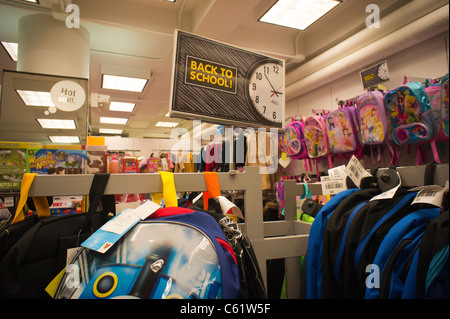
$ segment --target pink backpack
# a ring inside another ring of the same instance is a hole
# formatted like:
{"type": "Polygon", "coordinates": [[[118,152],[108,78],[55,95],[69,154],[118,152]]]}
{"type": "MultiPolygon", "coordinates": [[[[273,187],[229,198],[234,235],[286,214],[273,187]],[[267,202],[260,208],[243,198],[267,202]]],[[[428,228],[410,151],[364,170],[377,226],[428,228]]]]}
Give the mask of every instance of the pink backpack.
{"type": "Polygon", "coordinates": [[[328,162],[329,168],[333,168],[332,161],[331,152],[328,140],[328,135],[326,129],[325,123],[324,116],[318,115],[308,116],[305,120],[304,133],[306,145],[308,156],[316,162],[316,171],[318,171],[318,162],[323,158],[328,157],[328,162]]]}
{"type": "Polygon", "coordinates": [[[434,83],[434,85],[432,80],[427,80],[425,90],[430,102],[431,106],[432,117],[437,124],[437,132],[435,138],[436,142],[446,141],[450,138],[445,135],[444,131],[441,109],[441,87],[440,83],[434,83]]]}
{"type": "Polygon", "coordinates": [[[358,123],[354,122],[355,115],[352,113],[357,111],[354,106],[348,106],[344,107],[341,107],[333,111],[326,115],[325,122],[331,153],[336,155],[341,156],[345,159],[353,154],[358,158],[362,158],[362,148],[358,140],[358,135],[360,134],[357,128],[358,123]]]}
{"type": "Polygon", "coordinates": [[[370,91],[359,96],[356,101],[356,105],[358,112],[358,118],[360,129],[361,143],[370,147],[373,162],[376,163],[373,155],[374,147],[377,147],[377,162],[381,161],[381,146],[388,138],[388,128],[389,122],[386,113],[384,102],[384,94],[379,91],[370,91]]]}
{"type": "MultiPolygon", "coordinates": [[[[298,159],[305,159],[305,169],[308,170],[307,162],[306,159],[309,159],[307,149],[305,142],[304,131],[304,123],[303,119],[297,120],[293,116],[291,123],[285,126],[285,131],[283,137],[283,147],[288,156],[293,160],[298,159]]],[[[311,170],[311,163],[310,166],[310,170],[311,170]]],[[[293,168],[292,164],[291,171],[293,168]]]]}

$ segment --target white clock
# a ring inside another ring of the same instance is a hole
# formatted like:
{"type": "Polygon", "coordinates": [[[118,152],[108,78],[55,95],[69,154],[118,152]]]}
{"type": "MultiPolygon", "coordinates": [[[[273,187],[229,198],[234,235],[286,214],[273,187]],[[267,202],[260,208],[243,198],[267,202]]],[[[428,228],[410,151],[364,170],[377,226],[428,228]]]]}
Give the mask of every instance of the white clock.
{"type": "Polygon", "coordinates": [[[247,99],[256,112],[263,120],[264,124],[271,123],[282,123],[283,119],[284,93],[284,67],[281,61],[271,59],[257,62],[249,71],[247,84],[247,99]]]}

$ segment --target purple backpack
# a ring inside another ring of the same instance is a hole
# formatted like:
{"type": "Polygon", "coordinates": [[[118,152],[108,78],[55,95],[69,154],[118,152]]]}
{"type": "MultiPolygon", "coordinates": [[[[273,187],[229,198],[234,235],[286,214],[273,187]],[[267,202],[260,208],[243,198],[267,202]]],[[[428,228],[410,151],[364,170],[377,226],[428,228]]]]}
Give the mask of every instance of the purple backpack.
{"type": "Polygon", "coordinates": [[[362,156],[362,149],[359,143],[358,136],[359,134],[357,124],[354,120],[356,110],[354,106],[347,106],[345,107],[341,107],[333,111],[326,115],[326,121],[325,123],[331,151],[334,154],[353,154],[359,158],[362,156]]]}
{"type": "MultiPolygon", "coordinates": [[[[285,128],[285,132],[283,136],[283,147],[289,157],[294,160],[297,159],[305,159],[305,169],[308,170],[307,162],[306,159],[309,159],[304,135],[304,123],[303,119],[299,120],[295,120],[295,117],[293,117],[291,122],[285,128]]],[[[311,171],[311,162],[309,168],[311,171]]],[[[292,165],[291,170],[294,169],[292,165]]]]}

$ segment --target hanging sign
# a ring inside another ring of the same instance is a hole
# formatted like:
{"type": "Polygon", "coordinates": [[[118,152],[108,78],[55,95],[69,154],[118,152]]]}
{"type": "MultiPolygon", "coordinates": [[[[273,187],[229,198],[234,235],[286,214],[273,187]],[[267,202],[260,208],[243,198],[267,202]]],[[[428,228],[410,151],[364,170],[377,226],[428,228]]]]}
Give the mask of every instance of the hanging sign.
{"type": "Polygon", "coordinates": [[[170,112],[170,116],[181,117],[191,119],[202,119],[221,124],[235,125],[239,124],[256,127],[269,127],[282,128],[283,124],[285,104],[285,76],[284,61],[249,51],[236,47],[181,31],[176,29],[170,112]]]}
{"type": "Polygon", "coordinates": [[[64,80],[54,84],[50,92],[50,96],[52,101],[55,105],[57,109],[68,112],[72,112],[77,110],[82,107],[86,99],[86,93],[81,85],[73,81],[68,80],[64,80]]]}
{"type": "Polygon", "coordinates": [[[362,71],[361,73],[361,77],[364,89],[375,86],[390,79],[389,72],[387,64],[387,60],[377,64],[369,68],[362,71]]]}

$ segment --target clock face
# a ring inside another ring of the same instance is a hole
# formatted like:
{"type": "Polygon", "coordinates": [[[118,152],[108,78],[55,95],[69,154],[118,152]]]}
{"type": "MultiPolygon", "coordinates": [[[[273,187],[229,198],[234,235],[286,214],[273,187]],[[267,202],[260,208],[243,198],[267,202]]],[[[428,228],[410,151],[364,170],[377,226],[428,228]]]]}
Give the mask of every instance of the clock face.
{"type": "Polygon", "coordinates": [[[270,61],[260,62],[253,68],[249,75],[248,82],[248,97],[250,102],[258,114],[264,119],[269,122],[276,123],[281,123],[283,119],[284,87],[284,71],[282,63],[271,59],[270,61]]]}

